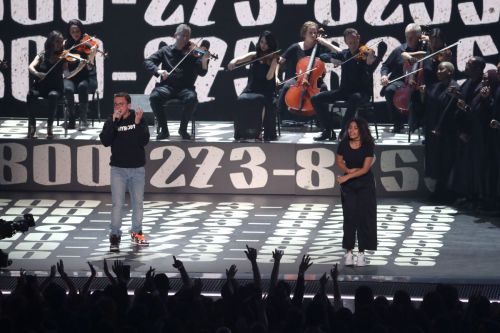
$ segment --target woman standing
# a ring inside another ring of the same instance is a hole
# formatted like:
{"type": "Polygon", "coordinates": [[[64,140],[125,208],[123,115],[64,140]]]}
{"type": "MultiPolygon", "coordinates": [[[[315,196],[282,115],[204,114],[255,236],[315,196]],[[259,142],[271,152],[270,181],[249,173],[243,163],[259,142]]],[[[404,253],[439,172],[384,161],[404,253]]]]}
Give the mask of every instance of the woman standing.
{"type": "Polygon", "coordinates": [[[278,61],[279,55],[275,54],[270,54],[277,50],[277,43],[274,37],[270,31],[264,31],[260,36],[255,51],[233,59],[228,65],[228,70],[233,70],[237,65],[253,61],[250,66],[247,86],[238,98],[238,102],[250,108],[237,108],[237,113],[235,117],[234,135],[235,139],[256,139],[260,138],[262,123],[264,124],[264,140],[269,141],[276,140],[276,115],[273,105],[273,98],[275,91],[275,73],[278,61]]]}
{"type": "Polygon", "coordinates": [[[97,50],[97,43],[86,43],[78,47],[82,42],[83,37],[88,38],[88,35],[85,34],[82,22],[76,19],[68,21],[68,37],[64,44],[64,49],[77,54],[82,58],[88,60],[80,62],[72,62],[68,63],[69,70],[72,73],[65,76],[64,85],[64,92],[67,100],[69,113],[69,128],[74,130],[76,117],[74,106],[74,94],[78,92],[79,102],[79,113],[80,121],[78,130],[83,131],[88,127],[87,121],[88,103],[88,94],[96,91],[97,85],[96,70],[94,61],[97,50]]]}
{"type": "Polygon", "coordinates": [[[63,71],[66,64],[65,60],[61,59],[63,48],[63,35],[58,31],[52,31],[48,36],[44,45],[44,51],[36,55],[36,56],[29,66],[29,72],[34,78],[33,83],[28,93],[27,99],[28,115],[28,138],[36,138],[36,120],[35,116],[39,111],[39,109],[48,110],[47,117],[47,139],[53,139],[53,121],[57,108],[58,99],[62,96],[63,88],[63,71]]]}
{"type": "Polygon", "coordinates": [[[359,251],[356,262],[356,266],[366,266],[364,250],[377,250],[377,211],[375,185],[371,167],[374,157],[374,140],[369,130],[366,120],[359,118],[354,118],[348,123],[346,131],[348,135],[339,143],[335,162],[344,175],[336,177],[341,187],[341,197],[344,221],[343,228],[343,247],[346,251],[345,257],[345,265],[354,265],[353,251],[357,234],[359,251]]]}

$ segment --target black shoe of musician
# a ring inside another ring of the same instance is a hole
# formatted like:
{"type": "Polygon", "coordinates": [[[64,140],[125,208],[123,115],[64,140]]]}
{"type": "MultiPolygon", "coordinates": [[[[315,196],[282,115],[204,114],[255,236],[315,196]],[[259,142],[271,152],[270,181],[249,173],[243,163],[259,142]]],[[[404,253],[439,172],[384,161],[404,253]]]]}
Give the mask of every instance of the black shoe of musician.
{"type": "Polygon", "coordinates": [[[159,140],[168,139],[170,135],[168,130],[164,130],[162,129],[158,134],[156,138],[156,140],[159,140]]]}
{"type": "Polygon", "coordinates": [[[182,138],[184,140],[191,140],[191,135],[185,130],[179,130],[178,133],[182,138]]]}
{"type": "Polygon", "coordinates": [[[335,140],[336,138],[335,132],[331,130],[325,130],[320,134],[322,135],[312,138],[316,141],[322,141],[331,140],[335,140]]]}

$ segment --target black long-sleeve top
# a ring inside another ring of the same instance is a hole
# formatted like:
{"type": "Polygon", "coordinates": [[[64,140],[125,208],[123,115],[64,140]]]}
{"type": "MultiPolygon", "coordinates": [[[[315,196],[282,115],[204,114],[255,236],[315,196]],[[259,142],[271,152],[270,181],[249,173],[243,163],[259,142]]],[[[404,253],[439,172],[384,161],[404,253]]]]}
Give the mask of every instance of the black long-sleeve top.
{"type": "MultiPolygon", "coordinates": [[[[378,57],[373,64],[369,65],[364,61],[359,61],[353,58],[341,66],[341,75],[340,90],[341,90],[348,94],[359,92],[368,96],[372,95],[371,91],[373,82],[373,73],[380,61],[378,57]]],[[[354,56],[349,49],[345,49],[338,53],[336,52],[331,53],[331,57],[343,62],[353,57],[354,56]]]]}
{"type": "Polygon", "coordinates": [[[392,51],[386,60],[382,65],[381,70],[381,76],[388,76],[390,72],[389,80],[392,80],[403,75],[404,74],[403,70],[404,60],[401,54],[404,52],[414,52],[419,49],[413,49],[408,46],[407,43],[403,43],[392,51]]]}
{"type": "Polygon", "coordinates": [[[160,82],[160,85],[167,85],[174,88],[181,89],[194,89],[194,85],[198,75],[201,76],[206,76],[207,70],[202,69],[202,63],[201,58],[196,57],[191,54],[187,56],[177,68],[172,72],[172,70],[182,59],[186,55],[186,51],[177,49],[174,44],[163,47],[146,59],[144,61],[144,66],[148,72],[157,77],[159,76],[157,72],[161,63],[162,68],[170,73],[167,79],[160,82]]]}
{"type": "Polygon", "coordinates": [[[110,165],[122,168],[137,168],[145,165],[145,147],[148,142],[150,137],[149,130],[144,118],[142,118],[139,124],[135,124],[135,110],[130,110],[130,115],[125,119],[114,122],[111,117],[106,121],[100,134],[100,139],[102,144],[107,147],[111,146],[111,158],[110,165]]]}

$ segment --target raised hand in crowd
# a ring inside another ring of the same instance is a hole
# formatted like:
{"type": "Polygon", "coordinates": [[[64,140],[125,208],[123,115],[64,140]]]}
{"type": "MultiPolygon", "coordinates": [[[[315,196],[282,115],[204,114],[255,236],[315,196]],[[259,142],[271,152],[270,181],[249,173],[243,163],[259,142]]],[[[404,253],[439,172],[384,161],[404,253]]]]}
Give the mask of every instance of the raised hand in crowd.
{"type": "Polygon", "coordinates": [[[338,264],[335,264],[330,271],[330,275],[333,283],[333,287],[334,305],[335,310],[337,310],[342,307],[342,303],[340,289],[338,281],[338,274],[339,276],[338,268],[338,264]]]}
{"type": "Polygon", "coordinates": [[[235,278],[235,276],[238,270],[237,269],[236,265],[232,264],[229,268],[229,269],[224,270],[226,271],[226,281],[223,286],[222,289],[221,294],[223,298],[227,297],[231,297],[235,295],[236,291],[238,288],[238,284],[235,278]]]}
{"type": "Polygon", "coordinates": [[[248,259],[251,263],[252,267],[254,281],[255,285],[258,289],[262,291],[261,284],[261,278],[260,271],[257,264],[257,250],[246,245],[247,250],[245,251],[244,252],[248,259]]]}
{"type": "Polygon", "coordinates": [[[303,255],[299,268],[297,279],[296,286],[293,297],[292,302],[296,307],[301,307],[303,299],[305,286],[305,279],[304,275],[307,270],[313,263],[312,263],[309,255],[303,255]]]}
{"type": "Polygon", "coordinates": [[[91,262],[87,262],[88,265],[91,273],[89,277],[85,283],[79,293],[85,296],[89,295],[89,291],[91,284],[95,278],[96,276],[96,271],[94,267],[91,262]]]}
{"type": "Polygon", "coordinates": [[[280,262],[283,256],[284,252],[283,250],[276,249],[272,252],[272,256],[274,260],[270,281],[269,293],[271,293],[275,286],[276,286],[278,279],[280,262]]]}
{"type": "Polygon", "coordinates": [[[64,264],[62,260],[62,258],[56,265],[57,270],[62,279],[65,283],[69,290],[69,294],[71,295],[75,295],[77,294],[77,290],[73,282],[68,276],[64,269],[64,264]]]}
{"type": "Polygon", "coordinates": [[[119,282],[126,284],[130,278],[130,272],[126,270],[125,265],[124,265],[122,260],[115,260],[112,266],[112,269],[116,276],[119,282]]]}
{"type": "Polygon", "coordinates": [[[47,286],[50,282],[52,282],[56,275],[56,265],[52,265],[50,268],[50,271],[48,276],[44,279],[40,285],[40,291],[44,292],[43,291],[47,286]]]}
{"type": "Polygon", "coordinates": [[[191,279],[190,278],[184,266],[182,261],[175,258],[177,257],[173,256],[174,263],[171,265],[178,270],[181,276],[181,278],[183,282],[184,287],[191,287],[192,285],[191,279]]]}

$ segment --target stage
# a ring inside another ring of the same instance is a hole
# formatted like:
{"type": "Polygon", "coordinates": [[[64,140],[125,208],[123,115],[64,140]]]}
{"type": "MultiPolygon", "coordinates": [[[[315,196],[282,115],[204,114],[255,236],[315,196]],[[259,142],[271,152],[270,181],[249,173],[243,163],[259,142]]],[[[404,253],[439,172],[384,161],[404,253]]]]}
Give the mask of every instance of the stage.
{"type": "MultiPolygon", "coordinates": [[[[282,136],[276,142],[235,142],[232,138],[232,123],[197,123],[196,141],[181,141],[175,134],[168,140],[156,141],[153,136],[146,155],[162,165],[151,170],[145,196],[144,230],[151,244],[147,247],[132,246],[126,233],[130,225],[130,213],[124,219],[121,252],[109,253],[108,229],[111,207],[108,179],[104,177],[110,155],[103,155],[98,139],[102,122],[85,132],[71,131],[65,138],[61,127],[56,128],[57,139],[47,140],[44,135],[44,123],[40,121],[38,140],[26,140],[26,120],[3,120],[0,127],[2,182],[0,194],[0,218],[10,222],[28,213],[35,215],[36,226],[26,232],[0,241],[1,248],[14,263],[1,271],[0,290],[11,290],[15,285],[15,276],[23,269],[43,277],[58,260],[62,259],[67,272],[80,284],[88,273],[87,261],[93,263],[102,277],[103,259],[119,259],[131,266],[131,288],[140,284],[145,273],[151,265],[157,272],[165,272],[175,281],[173,289],[180,286],[176,270],[172,266],[172,256],[182,260],[191,276],[204,280],[204,291],[216,294],[225,277],[225,269],[235,263],[238,267],[237,278],[247,281],[252,277],[250,265],[243,252],[246,245],[258,249],[258,264],[266,284],[272,269],[272,250],[279,248],[285,252],[280,268],[280,277],[293,283],[303,254],[310,254],[313,264],[306,274],[310,294],[318,286],[313,282],[339,262],[342,293],[350,295],[359,284],[371,284],[376,294],[392,295],[398,288],[408,290],[413,297],[419,298],[436,283],[449,283],[459,286],[460,295],[469,295],[472,291],[484,294],[491,299],[500,299],[500,268],[497,257],[500,252],[500,217],[479,216],[477,212],[458,211],[450,206],[437,206],[424,200],[429,193],[423,174],[423,146],[415,133],[408,144],[408,134],[391,134],[386,126],[380,126],[374,168],[378,194],[378,251],[368,253],[368,267],[345,267],[342,263],[342,211],[336,185],[319,189],[325,172],[329,176],[337,170],[330,163],[338,142],[316,143],[312,139],[318,132],[307,127],[295,129],[282,128],[282,136]],[[269,180],[264,186],[252,189],[224,186],[236,179],[237,169],[229,165],[236,158],[240,169],[254,163],[243,176],[246,185],[261,181],[265,172],[269,180]],[[305,167],[301,151],[321,152],[311,160],[314,177],[301,172],[305,167]],[[276,170],[283,170],[280,160],[292,163],[293,177],[276,176],[276,170]],[[89,146],[101,153],[89,159],[73,159],[89,146]],[[190,154],[194,158],[187,164],[178,163],[173,154],[190,154]],[[249,152],[250,160],[237,157],[239,149],[263,152],[263,156],[249,152]],[[60,184],[63,164],[70,170],[68,183],[60,184]],[[81,172],[97,165],[100,171],[87,179],[81,172]],[[163,174],[165,183],[155,181],[155,175],[171,167],[169,175],[163,174]],[[186,179],[183,186],[162,187],[157,185],[177,183],[183,174],[186,179]],[[161,158],[154,151],[169,148],[171,153],[161,158]],[[397,158],[388,163],[384,156],[395,151],[397,158]],[[209,150],[200,161],[195,158],[201,149],[209,150]],[[308,177],[312,179],[308,188],[300,188],[308,177]],[[72,158],[59,160],[61,150],[72,158]],[[199,170],[211,174],[201,181],[199,170]],[[220,160],[209,162],[215,154],[222,153],[220,160]],[[25,183],[18,179],[25,170],[25,183]],[[194,188],[193,183],[208,185],[194,188]],[[225,175],[217,173],[227,168],[225,175]],[[46,176],[47,184],[40,182],[46,176]]],[[[176,123],[171,126],[171,133],[176,133],[176,123]]],[[[106,284],[104,277],[98,285],[106,284]]]]}

